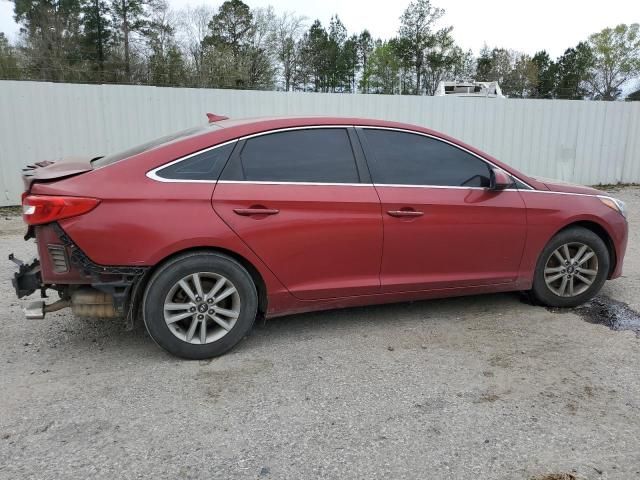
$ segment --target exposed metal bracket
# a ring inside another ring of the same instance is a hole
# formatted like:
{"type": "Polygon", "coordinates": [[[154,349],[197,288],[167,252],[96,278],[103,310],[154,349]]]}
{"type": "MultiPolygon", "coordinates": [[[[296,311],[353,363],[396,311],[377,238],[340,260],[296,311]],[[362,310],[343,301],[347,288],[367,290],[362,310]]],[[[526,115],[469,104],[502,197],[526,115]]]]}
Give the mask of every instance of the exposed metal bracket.
{"type": "Polygon", "coordinates": [[[44,301],[40,300],[30,302],[27,306],[23,308],[26,319],[31,320],[39,320],[44,319],[45,315],[44,310],[44,301]]]}
{"type": "Polygon", "coordinates": [[[8,259],[14,263],[19,267],[22,267],[25,263],[22,261],[16,258],[12,252],[10,255],[9,253],[8,259]]]}

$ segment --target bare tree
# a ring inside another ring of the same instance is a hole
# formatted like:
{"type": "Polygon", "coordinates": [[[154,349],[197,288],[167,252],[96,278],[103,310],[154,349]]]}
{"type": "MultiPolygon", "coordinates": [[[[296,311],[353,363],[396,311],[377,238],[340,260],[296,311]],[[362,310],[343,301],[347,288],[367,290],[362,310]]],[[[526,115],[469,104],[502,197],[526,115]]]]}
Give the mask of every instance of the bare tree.
{"type": "Polygon", "coordinates": [[[286,12],[275,18],[272,34],[271,44],[276,56],[279,69],[279,73],[282,80],[284,90],[288,91],[293,87],[292,83],[295,74],[298,58],[296,45],[302,37],[303,33],[306,28],[306,17],[298,16],[293,13],[286,12]]]}
{"type": "Polygon", "coordinates": [[[179,12],[179,20],[177,26],[178,33],[177,34],[178,40],[188,54],[195,70],[196,84],[203,87],[205,83],[203,64],[204,58],[203,40],[207,36],[209,23],[216,13],[215,8],[207,4],[203,4],[195,7],[188,6],[179,12]]]}
{"type": "Polygon", "coordinates": [[[164,54],[170,43],[174,37],[174,33],[177,22],[176,15],[174,11],[170,9],[167,0],[159,0],[155,2],[154,7],[149,18],[148,26],[145,32],[149,42],[152,43],[152,51],[157,53],[164,54]]]}
{"type": "Polygon", "coordinates": [[[148,26],[144,33],[148,50],[145,56],[148,60],[148,81],[156,85],[178,85],[183,83],[185,76],[183,54],[179,49],[175,37],[175,32],[178,20],[176,12],[170,9],[167,0],[157,0],[151,13],[148,26]]]}
{"type": "Polygon", "coordinates": [[[274,60],[273,56],[274,49],[272,32],[276,23],[276,16],[272,6],[265,8],[256,8],[253,12],[253,28],[251,32],[247,54],[244,60],[248,63],[246,67],[247,75],[247,86],[250,88],[259,88],[272,87],[274,75],[274,60]]]}

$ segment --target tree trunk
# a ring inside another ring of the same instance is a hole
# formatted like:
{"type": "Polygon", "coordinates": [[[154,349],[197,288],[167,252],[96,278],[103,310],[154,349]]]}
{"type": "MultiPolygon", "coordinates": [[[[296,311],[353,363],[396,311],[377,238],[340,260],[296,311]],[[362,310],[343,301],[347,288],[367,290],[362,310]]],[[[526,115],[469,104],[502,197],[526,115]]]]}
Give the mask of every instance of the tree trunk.
{"type": "Polygon", "coordinates": [[[97,23],[98,45],[97,44],[98,50],[99,76],[100,83],[104,83],[104,52],[103,48],[102,27],[102,17],[101,19],[99,0],[95,0],[96,17],[97,23]]]}
{"type": "Polygon", "coordinates": [[[130,82],[130,61],[129,36],[128,11],[128,7],[127,0],[122,0],[123,22],[124,47],[125,63],[125,78],[126,82],[130,82]]]}
{"type": "Polygon", "coordinates": [[[365,52],[363,55],[363,69],[362,67],[363,75],[363,89],[362,93],[368,93],[368,83],[367,62],[367,56],[365,52]]]}
{"type": "Polygon", "coordinates": [[[290,86],[291,70],[291,63],[287,60],[285,55],[282,57],[286,59],[283,63],[284,69],[283,75],[284,73],[285,87],[285,91],[289,91],[290,86]]]}

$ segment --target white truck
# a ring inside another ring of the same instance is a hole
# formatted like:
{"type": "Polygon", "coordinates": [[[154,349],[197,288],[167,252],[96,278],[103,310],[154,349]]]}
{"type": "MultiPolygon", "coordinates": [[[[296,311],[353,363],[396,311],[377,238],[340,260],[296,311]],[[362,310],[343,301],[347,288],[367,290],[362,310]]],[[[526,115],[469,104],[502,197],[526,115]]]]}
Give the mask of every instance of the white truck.
{"type": "Polygon", "coordinates": [[[441,81],[438,86],[433,96],[477,97],[500,98],[505,98],[499,86],[498,82],[455,81],[454,81],[441,81]]]}

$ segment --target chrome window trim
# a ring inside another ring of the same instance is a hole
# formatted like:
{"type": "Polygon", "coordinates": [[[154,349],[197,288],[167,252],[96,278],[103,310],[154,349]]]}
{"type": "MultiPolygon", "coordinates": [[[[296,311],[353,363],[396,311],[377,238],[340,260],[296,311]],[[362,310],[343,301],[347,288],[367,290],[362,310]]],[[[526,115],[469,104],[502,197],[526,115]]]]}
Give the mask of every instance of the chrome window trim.
{"type": "MultiPolygon", "coordinates": [[[[496,168],[501,168],[485,158],[467,149],[452,142],[437,136],[413,130],[396,127],[390,127],[359,125],[340,125],[331,124],[327,125],[318,125],[287,127],[246,135],[184,156],[155,168],[148,172],[146,176],[153,180],[165,183],[217,183],[217,180],[196,180],[168,179],[157,176],[158,171],[202,153],[236,142],[256,137],[280,132],[313,129],[333,129],[340,128],[344,129],[355,128],[387,130],[419,135],[441,141],[470,154],[482,161],[496,168]]],[[[230,183],[281,184],[318,185],[354,186],[369,185],[373,184],[351,183],[296,182],[281,182],[219,181],[230,183]]],[[[407,185],[375,184],[373,185],[380,186],[417,187],[434,188],[464,188],[487,189],[484,187],[471,187],[451,186],[429,185],[407,185]]],[[[538,191],[525,181],[509,172],[506,172],[513,178],[525,185],[530,190],[522,189],[512,189],[520,191],[538,191]]]]}
{"type": "MultiPolygon", "coordinates": [[[[551,194],[576,196],[595,197],[599,197],[614,198],[605,195],[570,192],[562,192],[547,190],[525,189],[510,188],[501,190],[497,192],[510,192],[551,194]]],[[[373,184],[375,187],[416,188],[448,189],[456,189],[479,190],[492,191],[488,188],[484,187],[449,186],[423,185],[386,184],[373,184]]]]}
{"type": "MultiPolygon", "coordinates": [[[[434,139],[448,144],[469,154],[490,165],[495,168],[504,169],[485,158],[455,143],[438,136],[412,130],[395,127],[369,126],[356,125],[355,128],[384,130],[395,131],[406,133],[419,135],[434,139]]],[[[528,189],[535,190],[533,187],[523,180],[510,172],[505,172],[510,176],[528,187],[528,189]]],[[[482,187],[471,187],[474,188],[484,188],[482,187]]]]}
{"type": "Polygon", "coordinates": [[[371,187],[374,185],[371,183],[343,183],[321,182],[309,182],[287,181],[254,181],[232,180],[220,180],[216,183],[227,184],[242,184],[265,185],[291,185],[314,186],[344,186],[367,187],[371,187]]]}
{"type": "MultiPolygon", "coordinates": [[[[346,130],[353,127],[353,125],[313,125],[307,126],[287,127],[265,131],[243,136],[199,151],[179,158],[147,172],[146,176],[153,180],[166,183],[217,183],[219,180],[192,180],[166,179],[158,176],[156,172],[164,168],[185,160],[194,156],[226,145],[231,143],[245,140],[256,137],[280,132],[289,131],[313,129],[333,129],[340,128],[346,130]]],[[[297,184],[320,185],[323,183],[313,182],[271,182],[274,184],[297,184]]],[[[355,185],[357,184],[338,183],[326,185],[355,185]]],[[[238,181],[244,183],[258,183],[260,182],[238,181]]],[[[356,185],[363,185],[359,183],[356,185]]]]}
{"type": "MultiPolygon", "coordinates": [[[[441,189],[447,189],[470,190],[481,190],[490,191],[489,187],[479,187],[459,186],[437,185],[424,185],[402,184],[382,184],[374,183],[373,185],[376,187],[383,187],[406,188],[418,188],[441,189]]],[[[519,191],[521,190],[515,189],[503,189],[502,191],[519,191]]]]}
{"type": "Polygon", "coordinates": [[[561,192],[549,190],[520,190],[518,191],[529,193],[553,194],[562,195],[582,196],[589,197],[608,197],[605,195],[597,194],[593,194],[573,192],[561,192]]]}
{"type": "Polygon", "coordinates": [[[206,152],[232,144],[238,143],[239,139],[235,139],[206,148],[179,158],[162,165],[162,166],[155,168],[146,173],[146,176],[151,179],[159,182],[168,183],[216,183],[218,180],[205,180],[183,179],[174,179],[164,178],[157,175],[157,172],[180,162],[188,160],[188,159],[206,152]]]}
{"type": "MultiPolygon", "coordinates": [[[[342,186],[365,187],[419,188],[430,189],[477,190],[492,191],[485,187],[450,186],[430,185],[387,184],[367,183],[332,183],[310,182],[263,181],[221,180],[216,183],[227,184],[267,185],[290,185],[313,186],[342,186]]],[[[525,190],[514,188],[499,190],[499,192],[508,192],[535,193],[565,195],[592,197],[603,197],[603,195],[595,194],[550,191],[548,190],[525,190]]]]}
{"type": "MultiPolygon", "coordinates": [[[[217,183],[228,184],[270,185],[291,185],[314,186],[344,186],[367,187],[384,187],[407,188],[443,189],[474,190],[483,190],[488,191],[489,189],[485,187],[452,186],[428,185],[387,184],[365,183],[339,183],[317,182],[278,181],[253,181],[231,180],[221,180],[217,183]]],[[[523,191],[516,189],[504,189],[503,191],[523,191]]]]}
{"type": "Polygon", "coordinates": [[[288,131],[292,131],[314,129],[337,129],[337,128],[346,130],[355,126],[353,125],[336,125],[330,124],[332,125],[313,125],[307,126],[285,127],[277,129],[260,132],[244,136],[239,138],[239,140],[245,140],[274,133],[278,133],[288,131]]]}

